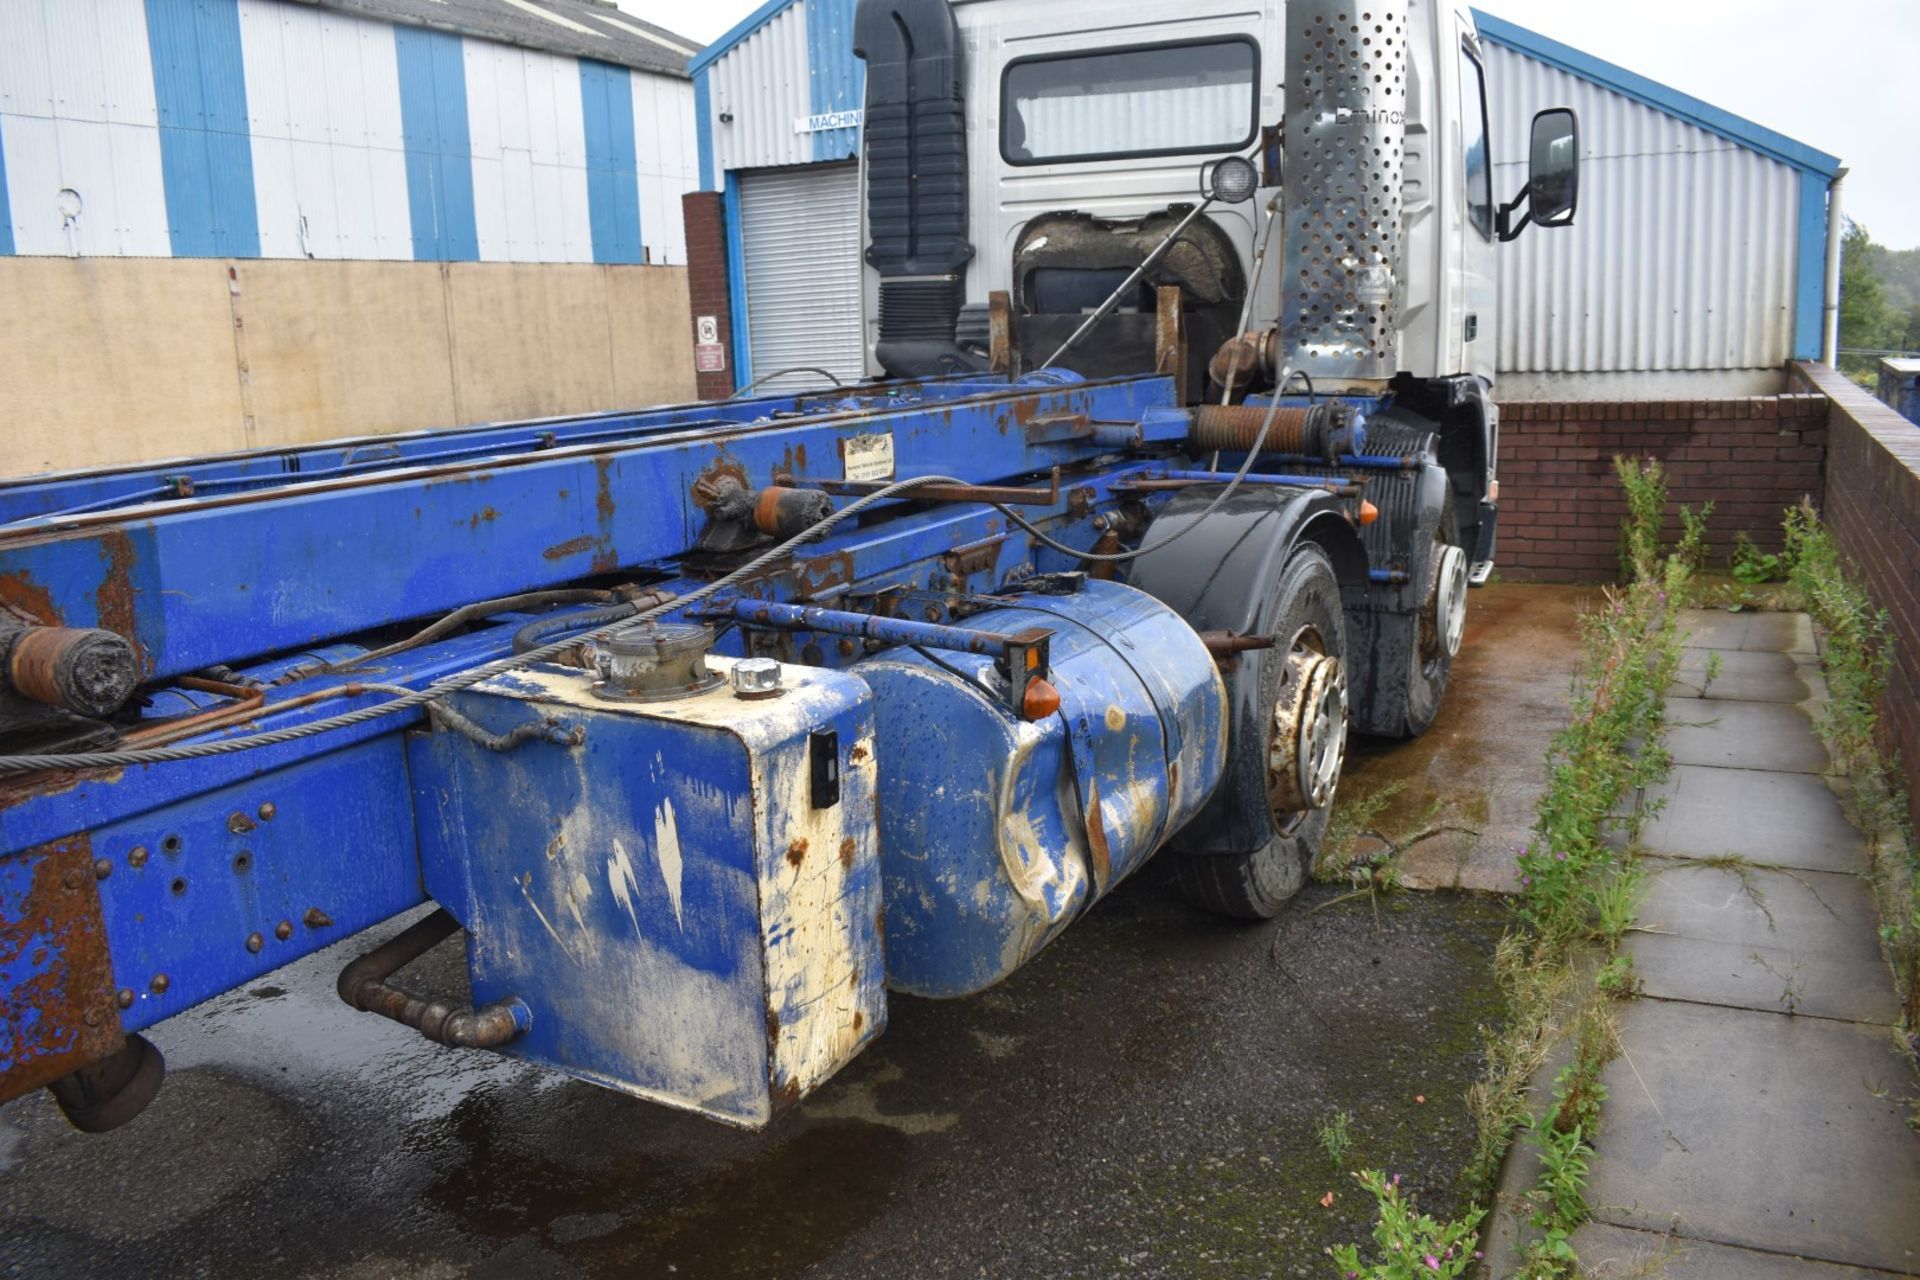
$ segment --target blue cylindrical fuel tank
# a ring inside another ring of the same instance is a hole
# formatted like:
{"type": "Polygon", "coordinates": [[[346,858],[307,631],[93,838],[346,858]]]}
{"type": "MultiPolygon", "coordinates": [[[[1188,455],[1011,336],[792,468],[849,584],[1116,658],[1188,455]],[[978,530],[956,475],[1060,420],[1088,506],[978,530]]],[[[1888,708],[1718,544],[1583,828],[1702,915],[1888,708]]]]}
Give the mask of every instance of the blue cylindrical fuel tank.
{"type": "Polygon", "coordinates": [[[1140,865],[1201,808],[1221,780],[1227,749],[1226,692],[1215,662],[1194,630],[1156,599],[1117,582],[1085,581],[1063,594],[1031,593],[965,620],[966,627],[1011,634],[1037,628],[1052,631],[1049,679],[1060,694],[1060,711],[1029,723],[1010,709],[1007,681],[989,657],[903,648],[886,651],[854,668],[874,690],[888,981],[895,990],[935,997],[961,996],[990,987],[1033,957],[1083,909],[1140,865]]]}

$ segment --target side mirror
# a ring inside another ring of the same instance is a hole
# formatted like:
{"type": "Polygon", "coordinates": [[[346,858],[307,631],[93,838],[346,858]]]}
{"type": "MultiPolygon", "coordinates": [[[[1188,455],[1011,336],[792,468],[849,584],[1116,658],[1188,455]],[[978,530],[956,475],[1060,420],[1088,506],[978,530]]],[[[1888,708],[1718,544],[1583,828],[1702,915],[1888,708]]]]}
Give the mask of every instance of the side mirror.
{"type": "Polygon", "coordinates": [[[1572,226],[1578,202],[1579,180],[1579,139],[1577,117],[1571,107],[1546,109],[1536,114],[1532,122],[1527,187],[1498,211],[1496,226],[1502,242],[1515,239],[1529,223],[1544,227],[1572,226]]]}

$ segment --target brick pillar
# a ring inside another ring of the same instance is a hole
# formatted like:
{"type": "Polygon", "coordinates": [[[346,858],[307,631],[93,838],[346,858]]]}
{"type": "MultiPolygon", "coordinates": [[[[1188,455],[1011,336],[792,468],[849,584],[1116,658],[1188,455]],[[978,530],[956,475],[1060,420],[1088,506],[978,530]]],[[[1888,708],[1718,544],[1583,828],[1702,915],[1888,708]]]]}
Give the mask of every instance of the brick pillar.
{"type": "Polygon", "coordinates": [[[722,400],[735,391],[730,282],[728,264],[728,239],[724,201],[720,192],[689,192],[682,197],[689,270],[690,301],[697,361],[702,337],[700,330],[700,317],[712,317],[717,321],[718,339],[724,359],[724,372],[696,372],[697,393],[702,400],[722,400]]]}

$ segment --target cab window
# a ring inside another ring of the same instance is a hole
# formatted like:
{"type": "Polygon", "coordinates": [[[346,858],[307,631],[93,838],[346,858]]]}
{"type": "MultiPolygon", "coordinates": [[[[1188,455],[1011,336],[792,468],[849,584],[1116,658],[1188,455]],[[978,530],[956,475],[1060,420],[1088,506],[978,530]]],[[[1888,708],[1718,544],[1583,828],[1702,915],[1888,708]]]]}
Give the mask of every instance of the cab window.
{"type": "Polygon", "coordinates": [[[1494,226],[1494,209],[1491,190],[1491,170],[1484,74],[1480,61],[1463,45],[1460,56],[1460,113],[1466,192],[1466,209],[1468,221],[1484,238],[1492,239],[1494,226]]]}
{"type": "Polygon", "coordinates": [[[1259,51],[1253,40],[1235,37],[1026,58],[1008,65],[1003,79],[1002,152],[1007,162],[1018,165],[1240,150],[1253,143],[1257,130],[1259,51]]]}

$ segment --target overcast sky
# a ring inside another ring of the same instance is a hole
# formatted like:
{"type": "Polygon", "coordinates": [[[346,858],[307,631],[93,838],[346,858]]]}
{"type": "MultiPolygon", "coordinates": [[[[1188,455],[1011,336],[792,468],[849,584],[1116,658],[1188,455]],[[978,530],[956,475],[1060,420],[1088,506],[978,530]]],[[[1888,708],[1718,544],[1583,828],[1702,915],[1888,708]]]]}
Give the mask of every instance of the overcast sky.
{"type": "MultiPolygon", "coordinates": [[[[1920,247],[1920,0],[1604,0],[1478,0],[1479,7],[1840,157],[1850,170],[1844,196],[1848,213],[1866,225],[1876,240],[1895,248],[1920,247]]],[[[710,42],[758,7],[758,0],[616,0],[628,11],[692,38],[710,42]]]]}

